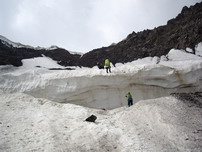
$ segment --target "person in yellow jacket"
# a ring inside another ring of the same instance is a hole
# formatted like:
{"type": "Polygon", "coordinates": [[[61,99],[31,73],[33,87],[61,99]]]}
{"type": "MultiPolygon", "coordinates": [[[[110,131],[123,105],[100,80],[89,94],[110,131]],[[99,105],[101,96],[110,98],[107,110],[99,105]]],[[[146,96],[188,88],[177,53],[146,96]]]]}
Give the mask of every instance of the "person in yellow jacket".
{"type": "Polygon", "coordinates": [[[107,74],[109,70],[110,74],[111,72],[111,68],[109,59],[106,59],[105,62],[104,66],[106,69],[107,74]]]}
{"type": "Polygon", "coordinates": [[[132,96],[130,92],[129,92],[124,96],[128,98],[128,107],[132,106],[133,104],[133,100],[132,96]]]}

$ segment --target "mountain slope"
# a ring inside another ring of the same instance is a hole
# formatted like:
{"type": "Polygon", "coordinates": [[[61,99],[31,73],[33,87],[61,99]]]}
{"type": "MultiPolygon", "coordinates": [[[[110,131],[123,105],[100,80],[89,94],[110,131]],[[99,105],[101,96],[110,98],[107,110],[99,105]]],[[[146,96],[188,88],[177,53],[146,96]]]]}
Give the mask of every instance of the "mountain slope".
{"type": "Polygon", "coordinates": [[[65,66],[71,66],[78,65],[78,61],[81,55],[77,54],[72,54],[66,50],[55,46],[53,46],[49,48],[42,48],[38,47],[36,48],[29,46],[23,45],[19,43],[15,43],[9,40],[2,36],[0,36],[0,65],[6,65],[10,64],[16,66],[21,66],[22,64],[21,60],[23,59],[27,59],[36,57],[40,57],[44,55],[51,58],[56,61],[58,61],[59,64],[65,66]]]}
{"type": "Polygon", "coordinates": [[[80,61],[80,65],[91,67],[95,65],[97,61],[103,62],[106,57],[111,59],[114,64],[119,62],[123,63],[132,61],[136,59],[145,57],[150,56],[157,56],[166,55],[170,49],[174,48],[179,49],[192,48],[194,53],[195,46],[202,41],[202,2],[195,5],[188,8],[189,7],[184,7],[179,15],[174,19],[169,20],[165,26],[161,26],[152,30],[146,30],[137,33],[133,32],[127,36],[127,38],[115,45],[110,46],[93,50],[83,55],[80,61]]]}

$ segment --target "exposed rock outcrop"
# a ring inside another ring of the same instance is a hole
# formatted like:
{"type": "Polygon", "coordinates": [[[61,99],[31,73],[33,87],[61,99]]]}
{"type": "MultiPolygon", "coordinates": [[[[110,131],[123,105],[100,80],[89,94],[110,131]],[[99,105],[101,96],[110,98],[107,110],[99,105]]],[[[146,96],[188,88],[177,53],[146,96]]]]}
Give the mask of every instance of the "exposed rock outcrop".
{"type": "Polygon", "coordinates": [[[16,66],[21,66],[22,64],[21,60],[23,59],[27,59],[36,57],[40,57],[44,55],[51,58],[56,61],[61,65],[66,66],[73,66],[78,65],[79,59],[81,55],[77,54],[72,54],[67,51],[67,50],[60,48],[57,47],[49,49],[41,48],[28,47],[23,45],[20,45],[20,47],[13,46],[2,39],[0,39],[0,65],[8,65],[10,64],[16,66]]]}
{"type": "Polygon", "coordinates": [[[95,65],[97,61],[104,62],[105,57],[110,58],[113,64],[120,62],[124,63],[132,61],[136,59],[145,57],[150,56],[159,56],[166,55],[171,48],[182,49],[189,48],[193,49],[193,54],[196,45],[202,41],[202,2],[188,8],[185,6],[177,17],[173,19],[169,20],[165,26],[161,26],[152,30],[146,30],[137,33],[133,32],[128,35],[126,39],[118,43],[118,44],[93,50],[83,55],[80,61],[80,65],[91,67],[95,65]]]}

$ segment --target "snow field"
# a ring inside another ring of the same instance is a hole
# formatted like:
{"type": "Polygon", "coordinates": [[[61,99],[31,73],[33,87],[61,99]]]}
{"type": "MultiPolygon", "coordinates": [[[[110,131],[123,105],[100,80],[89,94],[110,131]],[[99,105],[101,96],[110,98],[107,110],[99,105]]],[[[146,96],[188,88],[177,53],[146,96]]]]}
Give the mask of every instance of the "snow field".
{"type": "Polygon", "coordinates": [[[45,151],[49,152],[66,151],[72,152],[83,151],[90,151],[94,152],[105,151],[119,152],[146,151],[199,151],[202,147],[202,135],[200,131],[202,125],[201,116],[202,112],[200,108],[195,105],[190,106],[173,96],[166,97],[148,100],[142,100],[140,101],[130,108],[124,107],[112,110],[99,110],[87,108],[71,104],[63,104],[50,101],[46,99],[38,98],[34,98],[31,96],[20,93],[7,94],[1,93],[0,113],[1,117],[0,124],[0,151],[8,152],[9,151],[45,151]],[[84,120],[92,114],[96,115],[97,117],[96,123],[85,122],[84,120]]]}

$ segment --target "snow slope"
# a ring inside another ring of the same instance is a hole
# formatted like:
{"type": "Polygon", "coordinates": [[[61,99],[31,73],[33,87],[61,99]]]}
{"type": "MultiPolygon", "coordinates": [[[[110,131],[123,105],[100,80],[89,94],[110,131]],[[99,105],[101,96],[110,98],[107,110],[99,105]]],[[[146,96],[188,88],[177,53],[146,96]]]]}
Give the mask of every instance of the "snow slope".
{"type": "Polygon", "coordinates": [[[173,96],[171,96],[150,100],[140,101],[133,106],[129,108],[124,107],[112,110],[96,110],[70,104],[63,104],[50,101],[46,99],[38,98],[34,98],[28,95],[20,93],[6,94],[1,92],[0,101],[0,118],[0,151],[7,152],[17,152],[22,151],[31,152],[35,151],[39,152],[43,151],[50,152],[59,152],[63,151],[68,152],[98,152],[102,151],[119,152],[162,152],[178,151],[185,152],[200,152],[202,148],[202,132],[201,128],[202,124],[202,103],[198,106],[194,104],[189,105],[173,96]],[[92,114],[97,116],[96,124],[94,123],[83,121],[92,114]]]}
{"type": "Polygon", "coordinates": [[[7,93],[22,92],[36,97],[43,98],[63,103],[71,103],[88,106],[89,107],[111,109],[126,105],[125,94],[130,90],[136,102],[143,99],[152,99],[160,97],[167,96],[171,93],[176,92],[193,92],[202,91],[201,87],[202,81],[202,57],[197,56],[180,50],[171,50],[167,56],[162,56],[161,58],[155,57],[149,57],[137,60],[131,63],[121,64],[116,64],[116,67],[112,67],[112,73],[108,74],[103,70],[98,69],[97,67],[89,68],[81,68],[75,67],[75,70],[51,70],[46,69],[52,66],[59,68],[63,68],[47,57],[23,60],[23,67],[18,68],[10,67],[1,67],[0,78],[0,89],[7,93]],[[36,65],[43,67],[44,68],[37,68],[36,65]]]}

